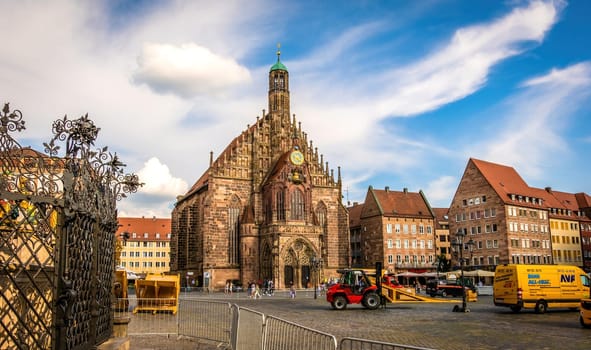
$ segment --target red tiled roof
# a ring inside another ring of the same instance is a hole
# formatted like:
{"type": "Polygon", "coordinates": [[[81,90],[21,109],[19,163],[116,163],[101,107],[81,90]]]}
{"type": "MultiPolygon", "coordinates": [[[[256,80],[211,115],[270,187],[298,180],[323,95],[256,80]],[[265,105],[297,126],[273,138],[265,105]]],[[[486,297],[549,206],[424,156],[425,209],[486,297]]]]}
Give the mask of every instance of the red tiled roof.
{"type": "Polygon", "coordinates": [[[360,226],[360,220],[363,207],[363,202],[362,204],[358,204],[347,208],[349,213],[349,224],[350,228],[352,228],[360,226]]]}
{"type": "Polygon", "coordinates": [[[372,189],[375,197],[383,211],[383,216],[409,216],[432,217],[430,210],[421,193],[416,192],[402,191],[378,190],[372,189]]]}
{"type": "Polygon", "coordinates": [[[435,219],[439,221],[449,221],[448,215],[449,209],[450,208],[432,208],[432,209],[435,214],[435,219]]]}
{"type": "Polygon", "coordinates": [[[164,241],[169,241],[168,234],[171,233],[171,218],[144,218],[118,217],[119,225],[120,225],[116,233],[117,239],[121,240],[121,234],[125,232],[129,232],[129,241],[143,241],[148,240],[155,241],[159,240],[164,241]],[[136,238],[132,238],[132,233],[136,233],[136,238]],[[144,233],[148,233],[148,238],[144,238],[144,233]],[[160,238],[156,238],[156,233],[160,234],[160,238]]]}
{"type": "Polygon", "coordinates": [[[575,195],[579,208],[583,209],[586,208],[591,208],[591,196],[583,192],[579,193],[576,193],[575,195]]]}
{"type": "Polygon", "coordinates": [[[573,193],[569,193],[565,192],[557,191],[552,190],[550,193],[561,203],[563,207],[574,212],[578,211],[579,207],[575,196],[573,193]]]}
{"type": "Polygon", "coordinates": [[[540,198],[544,200],[543,206],[546,208],[564,208],[564,207],[557,198],[550,193],[549,193],[547,189],[544,189],[532,187],[531,189],[532,193],[536,198],[540,198]]]}
{"type": "Polygon", "coordinates": [[[505,201],[509,200],[511,194],[534,197],[531,192],[531,188],[527,184],[521,177],[513,167],[502,165],[473,158],[469,158],[501,198],[505,201]]]}

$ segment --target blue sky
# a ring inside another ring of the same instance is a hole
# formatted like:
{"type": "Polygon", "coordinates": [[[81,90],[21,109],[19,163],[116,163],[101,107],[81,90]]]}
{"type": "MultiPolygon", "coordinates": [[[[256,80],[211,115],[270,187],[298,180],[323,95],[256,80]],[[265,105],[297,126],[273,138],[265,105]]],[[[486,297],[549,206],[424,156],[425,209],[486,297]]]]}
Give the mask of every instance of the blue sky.
{"type": "Polygon", "coordinates": [[[276,43],[281,42],[282,61],[290,72],[292,111],[331,168],[342,167],[345,202],[363,201],[369,185],[380,188],[423,190],[433,207],[448,207],[470,156],[515,167],[530,186],[591,194],[591,147],[591,34],[589,1],[303,1],[118,1],[86,2],[58,0],[52,2],[7,0],[0,2],[0,13],[4,14],[0,32],[4,53],[0,59],[0,98],[22,111],[28,129],[17,137],[22,144],[38,148],[51,137],[51,122],[66,115],[73,119],[87,113],[101,129],[96,146],[109,146],[147,185],[119,205],[120,215],[168,217],[176,197],[184,193],[208,167],[210,150],[215,157],[267,107],[267,73],[275,59],[276,43]]]}

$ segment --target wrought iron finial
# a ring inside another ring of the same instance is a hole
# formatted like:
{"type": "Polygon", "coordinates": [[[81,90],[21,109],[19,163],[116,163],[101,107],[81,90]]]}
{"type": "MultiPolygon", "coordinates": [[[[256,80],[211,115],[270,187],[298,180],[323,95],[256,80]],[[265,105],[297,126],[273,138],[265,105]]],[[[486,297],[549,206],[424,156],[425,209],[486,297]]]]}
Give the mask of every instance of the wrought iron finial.
{"type": "Polygon", "coordinates": [[[0,144],[2,148],[6,150],[16,148],[16,147],[20,148],[19,144],[9,134],[9,132],[17,131],[19,132],[25,129],[25,122],[22,118],[22,113],[18,110],[10,111],[9,103],[5,103],[5,104],[0,115],[0,144]]]}

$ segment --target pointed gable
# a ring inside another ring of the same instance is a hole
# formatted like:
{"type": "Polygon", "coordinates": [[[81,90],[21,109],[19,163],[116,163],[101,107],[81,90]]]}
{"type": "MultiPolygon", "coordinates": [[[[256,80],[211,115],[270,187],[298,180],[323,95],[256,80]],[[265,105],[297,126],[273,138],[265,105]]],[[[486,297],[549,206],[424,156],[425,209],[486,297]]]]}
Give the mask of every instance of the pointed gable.
{"type": "Polygon", "coordinates": [[[530,196],[530,188],[513,167],[503,165],[489,162],[472,158],[470,158],[470,162],[472,162],[503,201],[508,201],[511,194],[526,196],[530,196]]]}

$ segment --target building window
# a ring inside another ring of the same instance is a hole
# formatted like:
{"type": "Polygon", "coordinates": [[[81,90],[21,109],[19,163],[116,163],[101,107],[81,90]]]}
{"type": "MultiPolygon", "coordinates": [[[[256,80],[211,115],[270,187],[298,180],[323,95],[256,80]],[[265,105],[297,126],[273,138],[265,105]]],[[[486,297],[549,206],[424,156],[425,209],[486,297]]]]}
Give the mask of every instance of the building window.
{"type": "Polygon", "coordinates": [[[395,231],[396,233],[400,233],[400,224],[395,224],[395,231]]]}
{"type": "Polygon", "coordinates": [[[134,231],[132,234],[132,238],[137,238],[137,235],[134,231]]]}
{"type": "Polygon", "coordinates": [[[393,255],[389,254],[391,255],[388,255],[388,263],[391,264],[393,263],[393,255]]]}
{"type": "Polygon", "coordinates": [[[414,234],[412,235],[416,234],[417,230],[417,229],[416,225],[412,224],[414,225],[411,225],[411,234],[414,234]]]}
{"type": "Polygon", "coordinates": [[[392,232],[392,224],[388,223],[386,226],[386,232],[389,234],[393,233],[392,232]]]}
{"type": "Polygon", "coordinates": [[[239,223],[240,208],[238,207],[238,203],[233,203],[232,207],[228,208],[228,263],[233,264],[239,264],[239,250],[240,246],[239,233],[240,221],[239,223]]]}
{"type": "Polygon", "coordinates": [[[389,248],[393,248],[393,243],[392,239],[388,239],[387,242],[387,247],[389,248]]]}
{"type": "Polygon", "coordinates": [[[404,224],[403,227],[403,233],[408,234],[409,230],[409,226],[406,224],[404,224]]]}
{"type": "Polygon", "coordinates": [[[297,189],[293,191],[291,201],[291,219],[294,220],[304,220],[305,205],[303,195],[301,191],[297,189]]]}
{"type": "Polygon", "coordinates": [[[280,221],[284,221],[285,219],[285,209],[284,196],[284,192],[281,190],[276,193],[276,204],[277,220],[280,221]]]}
{"type": "Polygon", "coordinates": [[[148,233],[144,233],[143,236],[143,238],[148,238],[149,236],[149,234],[148,233]]]}
{"type": "Polygon", "coordinates": [[[432,234],[432,228],[431,226],[427,226],[426,228],[427,230],[427,234],[432,234]]]}

